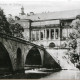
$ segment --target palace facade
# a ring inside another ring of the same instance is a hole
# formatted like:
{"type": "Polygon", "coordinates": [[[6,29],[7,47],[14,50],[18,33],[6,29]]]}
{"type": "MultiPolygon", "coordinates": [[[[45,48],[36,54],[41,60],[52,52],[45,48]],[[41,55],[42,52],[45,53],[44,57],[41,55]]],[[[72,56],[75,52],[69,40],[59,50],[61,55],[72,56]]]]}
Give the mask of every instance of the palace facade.
{"type": "Polygon", "coordinates": [[[54,43],[56,45],[54,46],[59,46],[64,43],[66,42],[66,40],[69,36],[70,32],[72,32],[72,30],[70,26],[68,25],[71,23],[72,19],[68,20],[69,19],[62,20],[59,19],[55,20],[43,20],[45,21],[41,20],[43,21],[32,22],[31,25],[31,30],[32,28],[31,33],[31,41],[40,45],[49,46],[50,43],[54,43]]]}
{"type": "MultiPolygon", "coordinates": [[[[31,13],[26,15],[24,14],[19,16],[20,20],[18,20],[16,19],[15,23],[18,23],[22,25],[24,29],[24,30],[23,34],[25,39],[39,45],[48,46],[51,44],[49,43],[54,43],[55,45],[55,47],[60,46],[61,46],[61,45],[66,43],[67,45],[67,40],[69,36],[69,35],[72,31],[72,28],[70,26],[71,22],[76,18],[76,16],[80,14],[80,10],[72,10],[70,11],[60,11],[54,12],[42,13],[34,14],[32,11],[31,13]]],[[[23,9],[22,11],[24,12],[23,9]]]]}

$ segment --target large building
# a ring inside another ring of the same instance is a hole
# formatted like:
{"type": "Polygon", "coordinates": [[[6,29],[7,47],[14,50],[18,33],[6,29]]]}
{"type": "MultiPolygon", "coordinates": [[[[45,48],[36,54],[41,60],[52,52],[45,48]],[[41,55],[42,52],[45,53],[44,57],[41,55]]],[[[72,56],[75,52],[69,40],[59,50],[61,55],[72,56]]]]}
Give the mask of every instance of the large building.
{"type": "MultiPolygon", "coordinates": [[[[65,43],[66,43],[67,38],[68,38],[70,33],[72,32],[72,27],[71,29],[70,25],[72,21],[73,20],[77,17],[76,16],[80,14],[80,10],[73,10],[69,11],[60,11],[54,12],[42,13],[38,13],[36,14],[32,12],[29,13],[31,14],[24,15],[26,14],[20,15],[19,16],[20,20],[16,20],[15,22],[20,24],[24,27],[24,31],[23,34],[26,40],[28,40],[36,44],[45,46],[49,46],[51,44],[49,43],[54,43],[56,47],[57,46],[60,46],[65,43]]],[[[24,13],[23,9],[22,12],[24,13]]]]}

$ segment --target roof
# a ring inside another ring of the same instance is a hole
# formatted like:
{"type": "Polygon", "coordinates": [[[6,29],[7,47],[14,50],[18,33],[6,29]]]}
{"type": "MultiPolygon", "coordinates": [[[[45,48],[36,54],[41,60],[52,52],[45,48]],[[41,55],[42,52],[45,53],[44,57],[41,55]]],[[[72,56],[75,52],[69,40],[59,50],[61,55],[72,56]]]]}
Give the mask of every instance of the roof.
{"type": "Polygon", "coordinates": [[[31,25],[32,26],[36,27],[34,26],[39,26],[46,25],[44,26],[48,25],[50,25],[54,24],[52,25],[56,24],[60,24],[60,21],[58,20],[52,20],[48,21],[44,21],[32,22],[31,25]]]}
{"type": "Polygon", "coordinates": [[[45,13],[38,13],[33,15],[27,16],[29,15],[25,15],[19,16],[21,20],[22,19],[29,19],[33,21],[43,20],[56,19],[73,19],[78,15],[80,15],[80,9],[76,10],[72,10],[62,11],[51,12],[45,13]]]}

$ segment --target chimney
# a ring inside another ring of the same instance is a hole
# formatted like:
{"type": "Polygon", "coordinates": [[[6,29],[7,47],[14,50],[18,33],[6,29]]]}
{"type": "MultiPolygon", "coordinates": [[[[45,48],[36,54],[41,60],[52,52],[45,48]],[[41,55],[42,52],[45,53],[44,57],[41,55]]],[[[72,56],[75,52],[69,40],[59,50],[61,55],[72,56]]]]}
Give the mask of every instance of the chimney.
{"type": "Polygon", "coordinates": [[[34,15],[34,12],[30,12],[30,15],[34,15]]]}
{"type": "Polygon", "coordinates": [[[15,16],[15,20],[19,20],[21,19],[17,16],[15,16]]]}

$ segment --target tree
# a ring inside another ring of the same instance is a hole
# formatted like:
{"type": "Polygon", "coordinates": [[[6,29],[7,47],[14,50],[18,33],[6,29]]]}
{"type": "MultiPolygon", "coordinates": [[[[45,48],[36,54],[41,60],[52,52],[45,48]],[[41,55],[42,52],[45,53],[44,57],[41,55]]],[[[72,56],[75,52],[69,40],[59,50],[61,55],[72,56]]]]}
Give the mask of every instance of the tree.
{"type": "Polygon", "coordinates": [[[11,14],[9,14],[9,17],[8,15],[7,20],[9,23],[10,24],[14,23],[15,21],[11,14]]]}
{"type": "Polygon", "coordinates": [[[70,26],[72,27],[72,33],[69,34],[70,38],[69,43],[69,45],[73,50],[72,54],[70,54],[71,56],[71,60],[74,64],[75,63],[77,59],[79,60],[77,57],[76,59],[76,54],[78,58],[78,55],[79,56],[77,52],[76,51],[77,46],[78,48],[77,44],[79,44],[77,41],[78,38],[80,38],[80,15],[77,15],[75,20],[73,20],[70,26]]]}
{"type": "Polygon", "coordinates": [[[73,20],[70,26],[72,27],[72,33],[69,34],[70,38],[70,43],[71,47],[75,50],[77,47],[77,38],[80,38],[80,15],[77,15],[75,20],[73,20]]]}
{"type": "Polygon", "coordinates": [[[23,38],[23,34],[21,33],[25,30],[24,29],[20,24],[16,23],[15,24],[11,24],[10,26],[10,30],[11,30],[13,36],[23,38]]]}
{"type": "Polygon", "coordinates": [[[70,47],[75,50],[77,47],[77,40],[76,39],[72,39],[72,41],[70,38],[69,43],[69,47],[70,47]]]}
{"type": "Polygon", "coordinates": [[[76,35],[75,36],[75,38],[80,38],[80,15],[77,15],[75,20],[73,20],[70,26],[71,26],[73,30],[72,34],[76,35]]]}
{"type": "Polygon", "coordinates": [[[10,23],[14,23],[15,22],[12,18],[9,18],[9,22],[7,20],[2,9],[0,9],[0,31],[1,33],[9,34],[9,35],[12,35],[16,37],[21,37],[22,38],[24,36],[22,34],[23,31],[24,31],[23,27],[20,24],[17,23],[16,24],[10,24],[10,23]],[[9,23],[9,22],[11,22],[9,23]]]}
{"type": "Polygon", "coordinates": [[[9,28],[9,24],[6,18],[2,9],[0,9],[0,32],[4,33],[11,34],[11,32],[9,28]]]}

